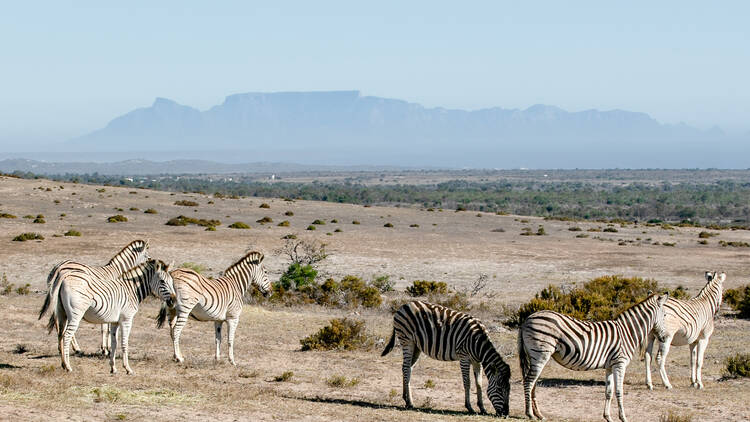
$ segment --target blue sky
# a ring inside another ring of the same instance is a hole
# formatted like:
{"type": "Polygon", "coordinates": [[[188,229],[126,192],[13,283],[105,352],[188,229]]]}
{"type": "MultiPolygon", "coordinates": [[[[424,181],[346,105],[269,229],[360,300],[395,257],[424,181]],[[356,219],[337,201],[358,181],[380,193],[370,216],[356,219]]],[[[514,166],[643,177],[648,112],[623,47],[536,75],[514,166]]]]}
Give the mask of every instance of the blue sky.
{"type": "Polygon", "coordinates": [[[732,133],[750,131],[750,1],[698,2],[687,1],[631,2],[488,2],[322,2],[260,2],[127,2],[129,7],[110,7],[101,2],[6,2],[0,8],[0,147],[28,141],[60,141],[101,127],[115,116],[152,103],[157,95],[203,109],[221,102],[227,94],[254,91],[360,89],[364,94],[404,99],[430,106],[473,109],[491,106],[525,108],[536,103],[556,105],[571,111],[593,108],[643,111],[666,123],[684,122],[704,129],[715,124],[732,133]]]}

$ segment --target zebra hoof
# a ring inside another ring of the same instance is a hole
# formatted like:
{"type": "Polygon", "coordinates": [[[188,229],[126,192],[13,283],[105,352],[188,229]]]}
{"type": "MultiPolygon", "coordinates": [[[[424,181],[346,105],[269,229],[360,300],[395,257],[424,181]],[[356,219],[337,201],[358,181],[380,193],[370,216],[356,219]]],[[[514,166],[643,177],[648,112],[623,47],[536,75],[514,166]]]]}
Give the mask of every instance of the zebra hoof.
{"type": "Polygon", "coordinates": [[[652,391],[653,389],[653,385],[651,384],[647,384],[647,386],[648,390],[652,391]]]}
{"type": "Polygon", "coordinates": [[[114,375],[117,374],[117,369],[115,368],[111,368],[110,373],[114,375]]]}

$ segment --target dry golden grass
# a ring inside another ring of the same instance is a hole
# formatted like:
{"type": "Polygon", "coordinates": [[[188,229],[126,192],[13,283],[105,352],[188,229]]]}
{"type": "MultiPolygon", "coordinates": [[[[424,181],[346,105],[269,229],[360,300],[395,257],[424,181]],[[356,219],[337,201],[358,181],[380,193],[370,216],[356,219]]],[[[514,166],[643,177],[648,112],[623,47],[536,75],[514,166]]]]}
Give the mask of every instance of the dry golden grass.
{"type": "MultiPolygon", "coordinates": [[[[163,222],[184,212],[174,201],[191,199],[204,204],[208,198],[204,195],[157,192],[108,187],[102,196],[95,186],[53,183],[45,180],[0,179],[0,202],[4,211],[17,215],[66,213],[65,219],[35,225],[28,219],[3,219],[0,228],[0,272],[17,285],[31,284],[32,294],[0,296],[0,327],[0,415],[7,420],[140,420],[158,417],[179,420],[411,420],[490,420],[487,416],[467,415],[463,407],[463,391],[458,364],[421,358],[412,378],[413,399],[422,410],[402,410],[400,350],[381,359],[380,352],[392,329],[387,303],[398,296],[388,292],[381,310],[332,310],[316,306],[263,308],[246,306],[239,325],[235,347],[237,368],[227,364],[225,344],[222,362],[213,362],[213,324],[189,321],[181,342],[186,364],[173,363],[169,332],[153,327],[159,304],[153,299],[146,302],[136,318],[130,341],[133,376],[108,374],[108,360],[94,355],[72,356],[73,375],[61,370],[54,335],[46,335],[44,322],[36,320],[48,271],[59,260],[72,258],[89,263],[104,263],[121,247],[134,238],[149,238],[152,256],[170,262],[191,262],[208,268],[207,275],[216,275],[252,247],[265,251],[272,281],[277,279],[287,262],[270,252],[283,244],[282,236],[291,233],[327,242],[332,256],[321,264],[321,271],[337,279],[349,273],[368,279],[388,274],[400,292],[415,279],[443,281],[453,288],[466,288],[481,273],[489,274],[487,291],[496,294],[479,313],[512,369],[511,417],[523,416],[522,391],[515,349],[516,333],[500,325],[506,311],[520,304],[549,283],[579,283],[604,274],[652,277],[668,286],[685,285],[692,295],[703,285],[703,270],[719,269],[728,272],[727,288],[745,284],[750,271],[746,264],[750,254],[742,249],[695,244],[700,229],[627,226],[616,233],[594,233],[591,238],[577,239],[566,222],[543,221],[547,236],[517,236],[523,226],[516,216],[445,212],[266,199],[270,209],[260,209],[258,199],[214,199],[215,205],[199,209],[194,218],[251,221],[267,216],[291,222],[290,227],[259,226],[249,230],[233,230],[221,225],[213,233],[196,226],[168,227],[163,222]],[[372,350],[300,352],[300,339],[317,331],[331,319],[343,317],[362,319],[378,345],[372,350]],[[129,222],[110,224],[105,222],[114,206],[160,210],[156,216],[137,211],[123,211],[129,222]],[[324,231],[305,232],[304,227],[317,218],[328,220],[332,230],[346,224],[346,230],[327,237],[324,231]],[[12,242],[12,237],[24,231],[39,231],[46,239],[38,242],[12,242]],[[84,237],[52,237],[73,228],[86,231],[84,237]],[[284,383],[273,380],[288,370],[295,374],[284,383]],[[650,245],[657,240],[677,243],[671,248],[650,245]],[[341,387],[340,377],[359,380],[341,387]],[[395,227],[383,229],[385,214],[395,227]],[[619,239],[633,241],[618,247],[619,239]],[[407,227],[419,222],[420,230],[407,227]]],[[[654,374],[655,391],[645,389],[642,361],[633,362],[626,375],[625,406],[631,421],[656,420],[670,411],[699,420],[750,420],[747,403],[750,380],[742,379],[721,380],[725,357],[746,351],[750,336],[750,322],[719,317],[704,363],[704,392],[689,388],[689,357],[687,347],[673,348],[667,366],[675,390],[661,390],[658,374],[654,374]]],[[[604,396],[603,371],[571,372],[553,363],[545,369],[538,392],[540,408],[552,420],[600,420],[604,396]]],[[[98,350],[99,328],[84,322],[77,335],[85,353],[98,350]]],[[[729,241],[750,241],[749,232],[726,232],[729,241]]],[[[537,228],[542,219],[523,217],[537,228]]],[[[574,223],[586,231],[596,223],[574,223]]]]}

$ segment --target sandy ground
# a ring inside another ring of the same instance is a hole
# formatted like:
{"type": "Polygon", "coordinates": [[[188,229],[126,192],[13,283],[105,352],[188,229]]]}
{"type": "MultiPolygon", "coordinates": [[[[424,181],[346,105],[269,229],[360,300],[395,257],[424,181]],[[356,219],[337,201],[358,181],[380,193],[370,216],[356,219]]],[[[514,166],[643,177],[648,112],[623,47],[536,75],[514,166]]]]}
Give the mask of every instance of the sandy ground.
{"type": "MultiPolygon", "coordinates": [[[[182,337],[186,364],[173,363],[168,331],[152,328],[158,304],[149,300],[137,317],[131,339],[131,363],[137,375],[109,375],[107,361],[96,356],[72,357],[73,375],[61,372],[54,336],[45,334],[44,323],[35,318],[43,299],[47,273],[56,262],[68,258],[101,265],[133,238],[149,238],[151,255],[169,262],[194,262],[210,267],[209,274],[218,274],[251,247],[265,252],[272,280],[278,277],[288,262],[272,252],[283,244],[282,236],[292,234],[325,242],[333,255],[320,266],[323,273],[338,278],[349,273],[369,279],[377,275],[389,275],[401,290],[414,279],[443,280],[458,290],[467,286],[481,273],[488,273],[497,313],[483,315],[495,342],[512,367],[511,417],[523,416],[523,398],[515,352],[516,332],[502,327],[502,306],[515,307],[548,283],[579,283],[603,274],[650,277],[667,286],[685,285],[693,295],[704,285],[703,271],[718,269],[728,273],[725,289],[748,283],[750,249],[718,246],[718,241],[750,241],[750,231],[722,231],[706,245],[697,244],[700,229],[618,226],[616,233],[586,231],[606,224],[547,221],[534,217],[500,216],[485,213],[373,207],[275,199],[216,199],[197,194],[183,194],[0,177],[0,212],[16,215],[17,219],[0,219],[0,272],[14,285],[31,284],[32,294],[0,296],[4,336],[0,339],[0,415],[0,419],[21,420],[139,420],[158,415],[174,419],[259,420],[478,420],[487,418],[465,414],[459,364],[421,359],[412,380],[414,400],[420,411],[402,411],[399,351],[381,359],[378,349],[352,352],[299,352],[299,340],[315,331],[331,318],[352,313],[311,306],[296,308],[246,306],[236,337],[237,368],[213,360],[213,324],[190,321],[182,337]],[[163,223],[180,214],[223,221],[215,233],[196,226],[172,227],[163,223]],[[330,388],[325,380],[336,374],[359,379],[357,386],[330,388]],[[44,241],[12,242],[13,236],[32,231],[44,235],[44,241]],[[524,226],[536,231],[543,224],[547,236],[519,236],[524,226]],[[252,225],[250,231],[226,228],[237,220],[252,225]],[[128,223],[106,223],[107,216],[125,214],[128,223]],[[304,230],[315,218],[328,221],[314,231],[304,230]],[[272,381],[285,370],[295,372],[288,382],[272,381]],[[26,215],[44,214],[46,224],[34,224],[26,215]],[[195,208],[173,205],[183,199],[199,202],[195,208]],[[81,237],[57,237],[72,228],[81,232],[81,237]],[[254,222],[267,215],[275,222],[263,225],[254,222]],[[13,352],[22,344],[29,350],[20,354],[13,352]],[[159,214],[143,214],[146,208],[155,208],[159,214]],[[435,388],[425,388],[427,379],[434,381],[435,388]],[[583,232],[568,231],[571,226],[580,226],[583,232]],[[291,227],[275,226],[286,219],[291,227]],[[652,243],[676,243],[672,247],[652,243]],[[265,201],[271,208],[258,208],[265,201]]],[[[656,391],[645,390],[642,361],[633,362],[627,372],[625,406],[631,421],[654,420],[669,410],[701,420],[749,420],[750,380],[721,380],[724,358],[737,352],[748,352],[750,322],[721,317],[706,354],[703,392],[690,389],[688,348],[673,348],[668,368],[675,390],[665,391],[655,373],[656,391]]],[[[538,392],[541,410],[552,420],[600,420],[604,399],[603,371],[572,372],[550,363],[542,376],[545,380],[538,392]]],[[[374,336],[384,339],[391,330],[390,314],[384,310],[356,312],[374,336]]],[[[77,334],[85,351],[98,350],[98,328],[85,323],[77,334]]]]}

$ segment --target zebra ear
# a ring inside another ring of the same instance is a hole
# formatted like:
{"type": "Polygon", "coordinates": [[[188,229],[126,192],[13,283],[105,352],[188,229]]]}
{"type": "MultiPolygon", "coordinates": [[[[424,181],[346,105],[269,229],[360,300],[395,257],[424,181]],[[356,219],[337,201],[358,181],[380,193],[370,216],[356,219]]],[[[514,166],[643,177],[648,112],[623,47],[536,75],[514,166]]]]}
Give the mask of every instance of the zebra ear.
{"type": "Polygon", "coordinates": [[[718,275],[719,281],[723,283],[724,282],[726,278],[726,274],[723,272],[718,275]]]}
{"type": "Polygon", "coordinates": [[[715,276],[715,272],[707,271],[705,273],[705,277],[709,282],[712,281],[715,276]]]}

